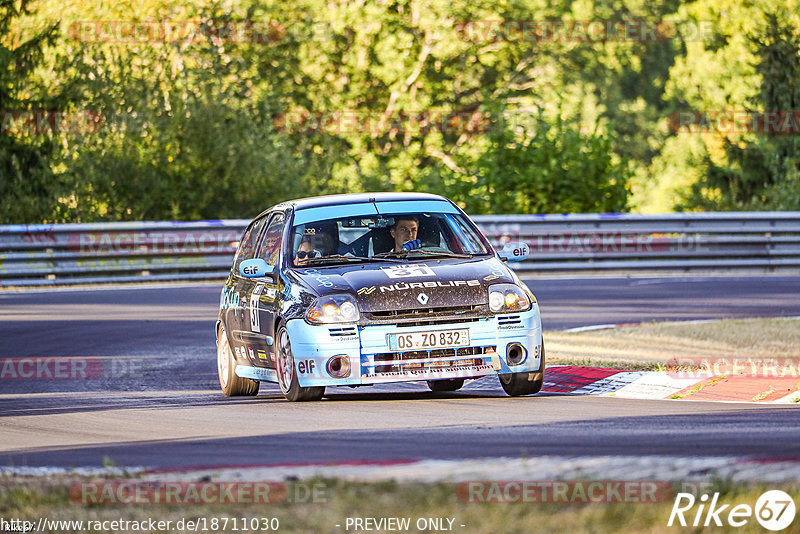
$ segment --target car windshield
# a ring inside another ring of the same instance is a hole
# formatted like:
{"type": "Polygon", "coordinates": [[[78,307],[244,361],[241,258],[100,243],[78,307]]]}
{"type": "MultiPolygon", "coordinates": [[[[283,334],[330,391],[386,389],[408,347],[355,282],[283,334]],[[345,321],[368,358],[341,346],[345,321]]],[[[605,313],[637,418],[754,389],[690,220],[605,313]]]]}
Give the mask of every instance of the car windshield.
{"type": "Polygon", "coordinates": [[[488,243],[461,214],[413,212],[394,214],[337,218],[305,222],[292,227],[292,264],[297,267],[342,263],[376,261],[397,262],[409,258],[417,259],[450,257],[465,258],[489,253],[488,243]]]}

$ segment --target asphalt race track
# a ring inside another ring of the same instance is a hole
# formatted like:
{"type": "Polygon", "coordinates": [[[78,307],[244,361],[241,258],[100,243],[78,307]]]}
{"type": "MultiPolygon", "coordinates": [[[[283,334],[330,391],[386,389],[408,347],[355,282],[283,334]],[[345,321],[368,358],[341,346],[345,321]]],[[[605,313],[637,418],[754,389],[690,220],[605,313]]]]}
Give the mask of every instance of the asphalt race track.
{"type": "MultiPolygon", "coordinates": [[[[263,386],[257,398],[226,399],[218,389],[213,332],[220,292],[217,285],[169,286],[118,289],[0,292],[0,358],[28,357],[89,360],[100,369],[91,379],[0,379],[0,466],[101,466],[106,458],[121,466],[172,467],[412,459],[552,455],[735,455],[776,459],[800,457],[800,421],[796,406],[761,406],[750,404],[656,401],[549,394],[514,399],[506,397],[495,378],[473,382],[460,392],[435,395],[422,383],[334,390],[320,403],[287,403],[276,387],[263,386]]],[[[598,324],[739,317],[800,316],[800,276],[772,276],[535,278],[527,281],[540,302],[545,330],[598,324]]]]}

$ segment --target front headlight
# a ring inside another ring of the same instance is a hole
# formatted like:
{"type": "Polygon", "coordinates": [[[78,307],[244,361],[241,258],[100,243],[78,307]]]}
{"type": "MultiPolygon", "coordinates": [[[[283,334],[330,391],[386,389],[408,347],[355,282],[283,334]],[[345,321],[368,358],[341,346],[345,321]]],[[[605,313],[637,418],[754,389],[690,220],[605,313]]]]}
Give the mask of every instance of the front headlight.
{"type": "Polygon", "coordinates": [[[321,297],[315,300],[306,313],[306,317],[307,321],[313,324],[342,323],[348,323],[357,322],[360,317],[359,310],[355,298],[347,294],[331,295],[321,297]]]}
{"type": "Polygon", "coordinates": [[[531,301],[525,293],[523,289],[514,284],[496,284],[489,287],[489,307],[491,311],[495,313],[515,312],[528,311],[531,307],[531,301]]]}

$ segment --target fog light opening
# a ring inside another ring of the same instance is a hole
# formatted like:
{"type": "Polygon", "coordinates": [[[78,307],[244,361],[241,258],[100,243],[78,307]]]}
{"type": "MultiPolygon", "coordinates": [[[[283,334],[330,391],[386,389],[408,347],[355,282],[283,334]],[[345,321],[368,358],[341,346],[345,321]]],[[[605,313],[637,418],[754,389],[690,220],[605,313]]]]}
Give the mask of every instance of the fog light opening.
{"type": "Polygon", "coordinates": [[[507,346],[507,361],[509,365],[514,365],[514,366],[522,364],[525,360],[527,356],[527,351],[521,344],[517,343],[512,343],[507,346]]]}
{"type": "Polygon", "coordinates": [[[329,375],[335,378],[347,378],[350,374],[350,361],[348,355],[336,355],[329,359],[326,365],[326,369],[329,375]]]}

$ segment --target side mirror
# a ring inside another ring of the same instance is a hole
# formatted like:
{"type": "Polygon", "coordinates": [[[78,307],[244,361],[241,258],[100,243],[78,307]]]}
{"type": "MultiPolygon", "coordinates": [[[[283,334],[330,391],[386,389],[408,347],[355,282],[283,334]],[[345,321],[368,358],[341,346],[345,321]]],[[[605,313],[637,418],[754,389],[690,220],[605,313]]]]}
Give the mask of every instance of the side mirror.
{"type": "Polygon", "coordinates": [[[521,261],[527,259],[530,253],[530,250],[527,244],[523,242],[510,242],[505,244],[504,248],[500,252],[501,256],[508,261],[521,261]]]}
{"type": "Polygon", "coordinates": [[[258,258],[245,260],[240,263],[239,272],[244,278],[254,278],[263,277],[272,274],[274,267],[268,264],[264,259],[258,258]]]}

